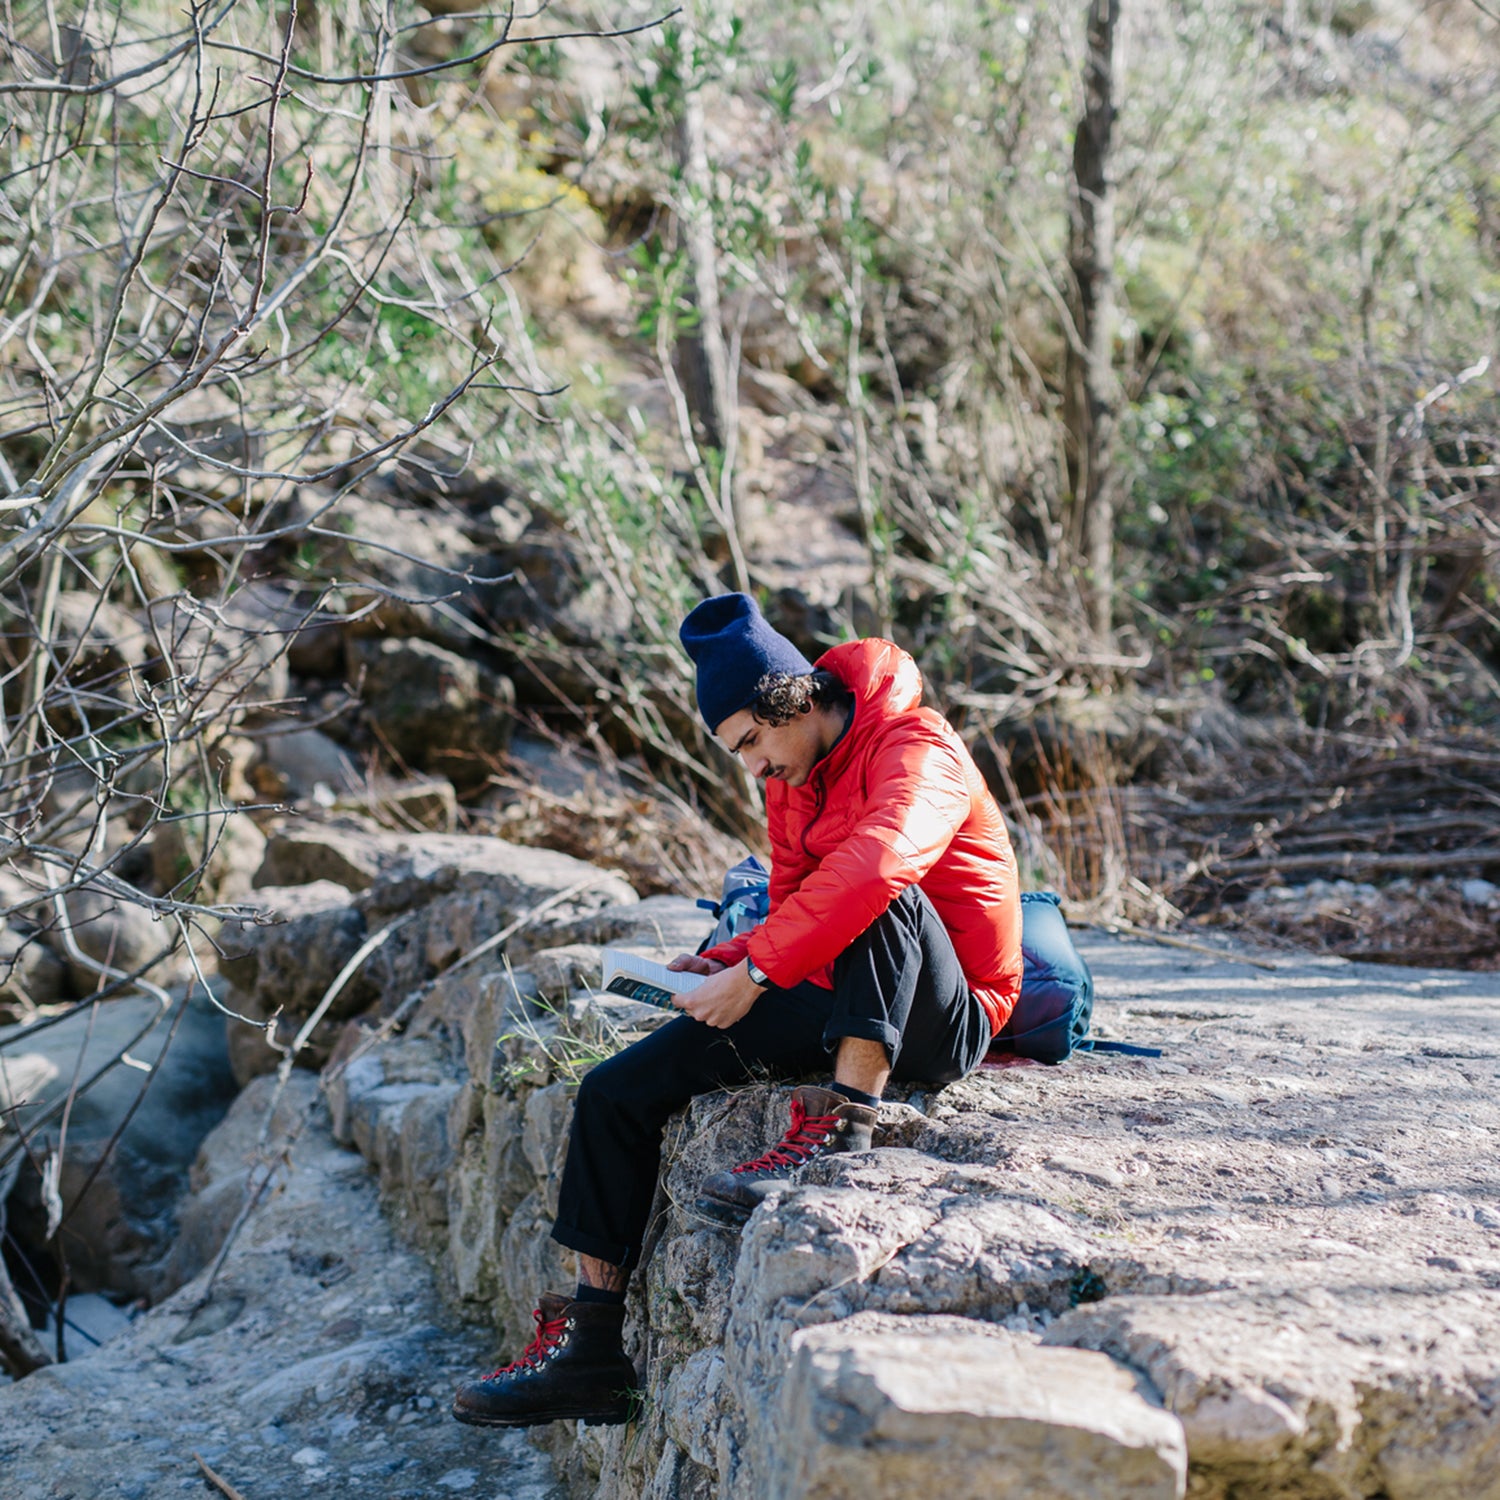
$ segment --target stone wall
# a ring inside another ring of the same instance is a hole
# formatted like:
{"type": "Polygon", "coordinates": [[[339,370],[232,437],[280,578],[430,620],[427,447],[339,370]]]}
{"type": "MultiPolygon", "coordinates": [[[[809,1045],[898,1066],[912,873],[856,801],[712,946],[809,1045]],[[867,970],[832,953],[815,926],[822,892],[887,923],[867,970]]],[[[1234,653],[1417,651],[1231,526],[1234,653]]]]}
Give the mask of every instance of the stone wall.
{"type": "MultiPolygon", "coordinates": [[[[775,1215],[760,1213],[742,1237],[697,1220],[689,1207],[696,1182],[716,1165],[757,1152],[785,1124],[785,1089],[758,1086],[697,1101],[673,1126],[649,1258],[633,1285],[629,1336],[648,1373],[643,1418],[623,1432],[560,1425],[541,1434],[578,1496],[909,1495],[912,1467],[941,1450],[954,1495],[999,1495],[985,1457],[1013,1447],[1032,1455],[1015,1466],[1015,1495],[1041,1495],[1044,1470],[1058,1495],[1081,1495],[1080,1476],[1094,1473],[1087,1493],[1144,1498],[1180,1495],[1185,1458],[1180,1428],[1135,1376],[1102,1355],[1050,1350],[991,1321],[1013,1315],[1019,1301],[1063,1310],[1088,1251],[1060,1234],[1052,1261],[1002,1268],[981,1288],[947,1244],[948,1273],[895,1300],[897,1313],[866,1314],[871,1271],[941,1220],[950,1201],[997,1190],[999,1174],[926,1154],[940,1128],[909,1107],[896,1111],[891,1138],[914,1142],[823,1173],[775,1215]],[[830,1441],[824,1408],[856,1413],[830,1441]],[[949,1307],[969,1317],[924,1316],[949,1307]]],[[[345,1072],[333,1095],[335,1132],[377,1164],[383,1187],[411,1233],[438,1261],[454,1295],[494,1320],[502,1342],[514,1351],[527,1339],[536,1293],[574,1282],[567,1255],[548,1239],[577,1076],[593,1057],[669,1017],[626,1001],[540,996],[533,970],[439,982],[406,1039],[368,1055],[345,1072]]],[[[977,1227],[960,1212],[952,1235],[962,1243],[977,1227]]]]}
{"type": "MultiPolygon", "coordinates": [[[[577,1497],[999,1497],[1368,1497],[1473,1500],[1500,1495],[1500,1239],[1486,1221],[1486,1176],[1463,1146],[1443,1156],[1436,1136],[1384,1151],[1357,1143],[1418,1130],[1426,1068],[1444,1068],[1417,1047],[1384,1089],[1343,1038],[1390,1037],[1412,998],[1402,986],[1306,959],[1293,987],[1235,962],[1187,961],[1135,944],[1095,952],[1106,1030],[1132,1005],[1132,1035],[1169,1043],[1163,1059],[1076,1058],[1062,1069],[1012,1067],[886,1104],[879,1152],[820,1163],[738,1235],[695,1219],[690,1204],[703,1174],[762,1149],[784,1124],[786,1089],[766,1084],[700,1098],[672,1124],[647,1262],[632,1284],[627,1340],[647,1373],[642,1417],[628,1428],[547,1427],[536,1432],[577,1497]],[[1433,1205],[1435,1182],[1456,1196],[1433,1205]]],[[[437,1265],[451,1296],[494,1325],[506,1358],[525,1343],[537,1292],[572,1287],[569,1258],[548,1240],[575,1081],[592,1060],[664,1018],[646,1007],[590,996],[598,942],[620,940],[664,956],[696,944],[702,919],[689,903],[659,899],[596,913],[555,930],[516,967],[438,978],[408,1031],[350,1066],[332,1092],[336,1130],[377,1164],[388,1205],[437,1265]]],[[[1459,1037],[1479,1072],[1464,1105],[1465,1126],[1494,1138],[1500,1053],[1492,980],[1479,996],[1443,995],[1422,1019],[1422,1035],[1459,1037]]]]}

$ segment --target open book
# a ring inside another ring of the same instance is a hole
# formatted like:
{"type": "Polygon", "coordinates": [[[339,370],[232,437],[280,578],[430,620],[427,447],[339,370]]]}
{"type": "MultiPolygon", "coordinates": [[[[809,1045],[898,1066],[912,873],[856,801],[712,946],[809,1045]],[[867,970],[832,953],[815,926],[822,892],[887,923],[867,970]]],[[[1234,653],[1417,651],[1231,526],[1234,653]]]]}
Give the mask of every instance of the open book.
{"type": "Polygon", "coordinates": [[[671,971],[664,965],[627,950],[606,947],[603,952],[603,988],[606,992],[673,1010],[672,997],[691,989],[702,983],[705,976],[688,972],[671,971]]]}

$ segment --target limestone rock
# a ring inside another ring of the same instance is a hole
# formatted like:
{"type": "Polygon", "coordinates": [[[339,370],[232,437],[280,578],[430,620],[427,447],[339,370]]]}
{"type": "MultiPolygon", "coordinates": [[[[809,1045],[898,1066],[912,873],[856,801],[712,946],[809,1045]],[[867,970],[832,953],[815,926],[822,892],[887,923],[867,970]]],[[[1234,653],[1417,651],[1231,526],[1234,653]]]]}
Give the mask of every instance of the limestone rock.
{"type": "Polygon", "coordinates": [[[599,989],[601,980],[600,949],[588,944],[569,944],[535,951],[528,956],[528,967],[536,979],[539,991],[550,998],[562,1000],[575,991],[587,988],[599,989]]]}
{"type": "Polygon", "coordinates": [[[0,926],[0,1007],[14,1007],[23,1014],[34,1007],[52,1003],[66,994],[67,972],[63,963],[45,944],[37,931],[15,926],[0,926]]]}
{"type": "Polygon", "coordinates": [[[535,506],[509,541],[496,550],[497,571],[515,576],[482,592],[481,597],[487,615],[500,631],[548,630],[567,645],[584,646],[625,637],[631,626],[629,603],[588,568],[566,523],[535,506]]]}
{"type": "Polygon", "coordinates": [[[358,767],[348,751],[320,730],[309,727],[298,727],[266,736],[260,744],[261,766],[268,768],[280,782],[279,794],[295,800],[325,797],[330,801],[359,791],[364,783],[358,767]]]}
{"type": "Polygon", "coordinates": [[[0,1151],[0,1223],[4,1216],[4,1207],[27,1161],[22,1142],[40,1122],[42,1113],[56,1094],[56,1082],[60,1076],[64,1058],[52,1056],[38,1048],[26,1048],[21,1038],[23,1027],[0,1030],[0,1042],[7,1043],[0,1072],[0,1151]]]}
{"type": "MultiPolygon", "coordinates": [[[[224,951],[220,969],[236,988],[230,1004],[242,1011],[244,998],[260,1007],[256,1019],[267,1018],[278,1010],[292,1019],[308,1016],[336,977],[366,938],[365,916],[353,903],[348,889],[325,879],[301,885],[259,888],[253,895],[262,920],[226,923],[222,939],[224,951]]],[[[341,1020],[368,1006],[373,998],[357,979],[345,989],[331,1018],[341,1020]]]]}
{"type": "Polygon", "coordinates": [[[524,1103],[522,1145],[526,1161],[536,1178],[550,1190],[545,1193],[551,1208],[555,1210],[555,1186],[560,1179],[571,1121],[574,1085],[566,1082],[558,1082],[530,1092],[524,1103]]]}
{"type": "Polygon", "coordinates": [[[290,670],[302,676],[327,679],[338,677],[343,663],[342,632],[346,627],[340,614],[315,607],[316,599],[311,593],[301,592],[294,586],[262,578],[241,584],[232,597],[237,619],[256,626],[284,657],[290,670]]]}
{"type": "Polygon", "coordinates": [[[510,905],[525,901],[535,904],[575,886],[581,888],[573,911],[564,908],[555,914],[548,925],[584,919],[586,914],[605,906],[635,903],[634,893],[622,876],[598,869],[568,855],[479,836],[425,834],[405,839],[404,858],[383,874],[370,898],[370,909],[383,913],[408,909],[420,900],[440,895],[465,894],[496,886],[510,905]]]}
{"type": "MultiPolygon", "coordinates": [[[[384,585],[363,599],[357,589],[350,592],[350,604],[357,612],[367,603],[371,613],[343,627],[344,635],[418,637],[460,653],[472,652],[475,638],[464,628],[464,615],[473,618],[496,593],[513,586],[500,580],[506,569],[490,552],[491,535],[488,527],[476,528],[452,512],[441,512],[389,490],[382,493],[344,495],[339,502],[339,515],[349,529],[343,542],[325,538],[322,565],[341,577],[375,577],[384,585]],[[416,602],[425,599],[445,601],[441,607],[416,602]]],[[[327,503],[321,497],[304,505],[327,503]]]]}
{"type": "MultiPolygon", "coordinates": [[[[227,1062],[222,1015],[200,993],[167,1015],[153,998],[125,997],[77,1014],[44,1031],[16,1040],[16,1029],[0,1032],[5,1066],[0,1072],[0,1109],[16,1108],[15,1125],[0,1131],[0,1157],[17,1150],[16,1126],[27,1135],[31,1157],[43,1162],[60,1147],[62,1110],[76,1075],[81,1085],[68,1112],[59,1190],[66,1217],[60,1232],[77,1290],[104,1289],[152,1298],[163,1286],[162,1262],[176,1237],[176,1207],[186,1184],[187,1170],[207,1132],[222,1118],[236,1092],[227,1062]],[[106,1158],[105,1150],[121,1127],[124,1133],[106,1158]]],[[[46,1208],[34,1170],[26,1166],[11,1197],[9,1218],[15,1235],[39,1255],[46,1238],[46,1208]]]]}
{"type": "MultiPolygon", "coordinates": [[[[381,875],[358,900],[372,930],[400,914],[419,908],[422,914],[373,954],[366,969],[372,984],[387,997],[397,999],[444,970],[500,931],[554,901],[552,920],[565,920],[603,905],[631,902],[635,894],[624,878],[565,855],[488,838],[433,834],[411,839],[405,859],[381,875]]],[[[519,958],[526,951],[520,943],[512,951],[519,958]]],[[[531,932],[546,932],[546,924],[539,923],[531,932]]]]}
{"type": "Polygon", "coordinates": [[[552,926],[548,934],[557,945],[618,946],[661,961],[667,960],[683,952],[695,952],[713,928],[713,918],[691,898],[675,896],[652,896],[622,904],[612,904],[552,926]]]}
{"type": "Polygon", "coordinates": [[[264,858],[254,878],[257,885],[267,887],[294,887],[327,880],[353,893],[366,890],[382,872],[401,863],[410,846],[412,837],[351,822],[296,821],[278,829],[267,841],[264,858]]]}
{"type": "Polygon", "coordinates": [[[525,969],[475,966],[437,977],[414,1017],[406,1035],[414,1039],[436,1034],[446,1039],[452,1049],[454,1077],[467,1081],[475,1091],[491,1092],[497,1067],[502,1063],[498,1045],[502,1035],[521,1029],[541,1012],[534,983],[525,969]]]}
{"type": "Polygon", "coordinates": [[[1243,1288],[1192,1298],[1122,1296],[1069,1313],[1046,1330],[1045,1342],[1103,1350],[1145,1372],[1183,1426],[1198,1479],[1194,1491],[1211,1499],[1296,1492],[1301,1476],[1317,1472],[1345,1494],[1390,1496],[1392,1500],[1487,1500],[1500,1495],[1500,1420],[1493,1405],[1500,1379],[1484,1336],[1420,1288],[1392,1286],[1377,1289],[1354,1285],[1336,1298],[1321,1287],[1277,1294],[1243,1288]],[[1412,1369],[1409,1351],[1424,1345],[1421,1372],[1412,1369]],[[1336,1331],[1325,1321],[1337,1309],[1336,1331]]]}
{"type": "Polygon", "coordinates": [[[224,1118],[205,1137],[192,1164],[185,1193],[178,1206],[177,1233],[164,1260],[157,1269],[156,1300],[168,1296],[199,1274],[218,1255],[266,1165],[294,1142],[316,1104],[318,1085],[312,1075],[294,1073],[282,1088],[273,1077],[256,1077],[234,1098],[224,1118]]]}
{"type": "Polygon", "coordinates": [[[398,1049],[371,1047],[372,1033],[354,1025],[348,1030],[333,1060],[327,1087],[334,1139],[355,1147],[378,1168],[382,1190],[405,1218],[415,1240],[435,1248],[446,1236],[448,1217],[447,1175],[454,1159],[448,1126],[460,1088],[439,1037],[430,1034],[398,1049]]]}
{"type": "MultiPolygon", "coordinates": [[[[719,1467],[723,1442],[725,1404],[731,1395],[726,1388],[727,1375],[722,1351],[710,1346],[700,1350],[668,1373],[666,1384],[665,1425],[668,1436],[698,1467],[710,1473],[719,1467]]],[[[788,1493],[804,1494],[800,1488],[788,1493]]],[[[789,1430],[788,1441],[796,1441],[789,1430]]]]}
{"type": "Polygon", "coordinates": [[[1183,1495],[1187,1463],[1182,1427],[1124,1365],[1083,1351],[1040,1348],[994,1327],[950,1317],[899,1319],[863,1314],[841,1323],[801,1332],[793,1340],[793,1366],[781,1392],[777,1476],[763,1493],[795,1494],[805,1500],[907,1500],[914,1495],[937,1494],[948,1500],[1178,1500],[1183,1495]]]}
{"type": "Polygon", "coordinates": [[[166,960],[173,945],[176,929],[155,920],[146,906],[102,888],[92,886],[69,892],[63,901],[77,954],[70,949],[60,924],[47,927],[45,940],[66,967],[74,994],[88,995],[100,987],[102,978],[136,971],[157,960],[166,960]]]}
{"type": "Polygon", "coordinates": [[[471,658],[421,639],[355,639],[348,641],[350,679],[360,684],[362,700],[383,741],[408,765],[422,770],[439,770],[460,786],[482,785],[492,759],[504,752],[513,721],[514,689],[509,679],[488,671],[471,658]]]}

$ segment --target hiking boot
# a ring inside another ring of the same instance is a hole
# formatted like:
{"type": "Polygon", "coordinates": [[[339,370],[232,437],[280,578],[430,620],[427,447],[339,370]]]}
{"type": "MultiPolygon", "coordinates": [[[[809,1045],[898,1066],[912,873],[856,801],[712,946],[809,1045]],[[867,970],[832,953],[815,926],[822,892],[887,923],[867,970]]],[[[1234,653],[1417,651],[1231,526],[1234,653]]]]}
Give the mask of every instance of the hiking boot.
{"type": "Polygon", "coordinates": [[[621,1336],[625,1312],[623,1306],[580,1302],[552,1292],[543,1294],[535,1311],[536,1335],[519,1358],[482,1379],[461,1385],[453,1402],[452,1415],[460,1422],[489,1427],[523,1427],[577,1418],[588,1424],[622,1425],[630,1418],[637,1380],[634,1366],[624,1353],[621,1336]]]}
{"type": "Polygon", "coordinates": [[[769,1192],[787,1184],[799,1169],[823,1155],[870,1150],[878,1109],[853,1102],[831,1089],[807,1085],[795,1088],[790,1103],[790,1126],[781,1140],[762,1156],[705,1179],[695,1205],[698,1211],[720,1223],[741,1226],[769,1192]]]}

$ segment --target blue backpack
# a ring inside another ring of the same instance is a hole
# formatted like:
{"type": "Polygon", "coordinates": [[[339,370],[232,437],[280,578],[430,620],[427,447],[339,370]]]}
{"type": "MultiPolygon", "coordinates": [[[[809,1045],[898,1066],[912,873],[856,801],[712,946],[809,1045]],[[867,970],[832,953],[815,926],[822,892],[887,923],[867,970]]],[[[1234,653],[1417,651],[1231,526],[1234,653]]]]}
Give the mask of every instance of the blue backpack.
{"type": "Polygon", "coordinates": [[[769,915],[770,903],[768,884],[770,874],[755,856],[751,855],[726,871],[723,881],[721,899],[717,902],[699,897],[696,906],[710,911],[716,920],[716,925],[697,951],[701,953],[763,923],[769,915]]]}
{"type": "Polygon", "coordinates": [[[1060,898],[1053,892],[1030,892],[1021,894],[1023,975],[1020,993],[1012,1014],[993,1042],[990,1050],[1054,1064],[1064,1061],[1072,1051],[1087,1044],[1093,1005],[1093,981],[1090,969],[1073,942],[1060,908],[1060,898]]]}
{"type": "Polygon", "coordinates": [[[1074,1050],[1111,1051],[1130,1055],[1159,1056],[1161,1050],[1090,1038],[1094,991],[1091,970],[1073,942],[1060,908],[1060,899],[1053,891],[1021,894],[1023,975],[1020,993],[1011,1016],[991,1045],[990,1053],[1009,1054],[1050,1064],[1062,1063],[1074,1050]]]}

